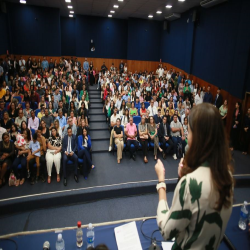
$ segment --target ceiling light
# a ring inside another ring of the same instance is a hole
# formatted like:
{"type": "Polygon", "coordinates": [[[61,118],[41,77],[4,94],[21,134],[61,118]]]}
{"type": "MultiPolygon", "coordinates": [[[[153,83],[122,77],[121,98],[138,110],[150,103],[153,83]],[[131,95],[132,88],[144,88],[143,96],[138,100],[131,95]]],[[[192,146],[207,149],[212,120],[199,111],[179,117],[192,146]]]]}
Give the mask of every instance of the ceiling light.
{"type": "Polygon", "coordinates": [[[123,2],[123,0],[118,0],[119,2],[123,2]]]}
{"type": "Polygon", "coordinates": [[[71,14],[74,14],[74,11],[70,11],[71,14]]]}
{"type": "Polygon", "coordinates": [[[117,5],[112,6],[115,8],[119,8],[119,6],[117,5]]]}
{"type": "Polygon", "coordinates": [[[70,9],[72,9],[74,7],[72,6],[66,6],[70,9]]]}
{"type": "Polygon", "coordinates": [[[26,0],[20,0],[20,3],[25,4],[26,4],[26,0]]]}
{"type": "Polygon", "coordinates": [[[65,2],[70,3],[72,1],[70,0],[65,0],[65,2]]]}
{"type": "Polygon", "coordinates": [[[113,10],[111,10],[110,13],[115,13],[115,11],[113,10]]]}
{"type": "Polygon", "coordinates": [[[159,14],[162,14],[162,11],[158,11],[155,13],[159,14]]]}
{"type": "Polygon", "coordinates": [[[172,5],[166,5],[166,8],[172,8],[172,5]]]}
{"type": "Polygon", "coordinates": [[[112,16],[113,15],[109,15],[107,16],[111,18],[112,16]]]}
{"type": "Polygon", "coordinates": [[[177,1],[183,2],[186,0],[179,0],[177,1]]]}
{"type": "Polygon", "coordinates": [[[148,15],[149,18],[153,18],[153,15],[148,15]]]}
{"type": "Polygon", "coordinates": [[[69,17],[73,17],[73,15],[69,15],[69,17]]]}

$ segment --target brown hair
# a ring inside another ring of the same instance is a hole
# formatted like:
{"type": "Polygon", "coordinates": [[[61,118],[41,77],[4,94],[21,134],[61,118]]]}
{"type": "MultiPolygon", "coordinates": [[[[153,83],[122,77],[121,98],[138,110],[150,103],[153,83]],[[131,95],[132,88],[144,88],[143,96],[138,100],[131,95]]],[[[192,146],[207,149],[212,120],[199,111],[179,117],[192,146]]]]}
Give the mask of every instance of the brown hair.
{"type": "Polygon", "coordinates": [[[211,172],[211,177],[214,190],[218,191],[219,195],[214,210],[220,211],[224,205],[225,209],[231,206],[231,199],[233,195],[232,191],[233,183],[233,179],[231,175],[233,169],[231,165],[231,154],[229,148],[228,142],[226,138],[226,134],[221,117],[217,109],[212,104],[203,103],[194,107],[190,113],[189,118],[189,127],[193,135],[192,138],[192,142],[184,160],[184,168],[185,174],[192,172],[204,163],[208,161],[211,172]]]}

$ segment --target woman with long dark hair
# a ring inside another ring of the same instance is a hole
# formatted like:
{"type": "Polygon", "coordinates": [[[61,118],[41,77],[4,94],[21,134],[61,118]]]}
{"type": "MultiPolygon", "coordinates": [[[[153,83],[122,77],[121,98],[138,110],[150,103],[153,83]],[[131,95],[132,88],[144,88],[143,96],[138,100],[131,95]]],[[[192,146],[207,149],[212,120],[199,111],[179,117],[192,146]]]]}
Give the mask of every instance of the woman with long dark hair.
{"type": "Polygon", "coordinates": [[[222,119],[217,109],[212,104],[204,103],[193,108],[189,116],[189,125],[188,142],[189,148],[185,156],[185,159],[180,161],[178,172],[180,180],[176,187],[171,207],[169,208],[167,203],[165,177],[165,170],[162,163],[159,159],[155,167],[158,178],[157,190],[159,194],[159,201],[157,213],[157,222],[164,239],[170,239],[175,238],[175,243],[172,249],[218,249],[225,231],[232,210],[233,194],[233,182],[232,173],[230,169],[231,156],[222,119]]]}

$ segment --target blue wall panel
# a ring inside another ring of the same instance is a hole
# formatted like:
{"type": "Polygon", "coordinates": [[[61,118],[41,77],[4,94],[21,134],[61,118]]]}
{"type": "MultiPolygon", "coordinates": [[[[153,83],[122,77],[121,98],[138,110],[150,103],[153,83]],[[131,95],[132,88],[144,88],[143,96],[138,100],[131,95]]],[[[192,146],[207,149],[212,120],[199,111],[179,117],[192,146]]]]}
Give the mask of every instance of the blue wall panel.
{"type": "Polygon", "coordinates": [[[0,41],[0,55],[2,54],[6,54],[7,50],[11,49],[9,47],[8,29],[7,14],[0,12],[0,22],[1,26],[0,41]]]}
{"type": "Polygon", "coordinates": [[[75,19],[73,18],[63,17],[62,16],[60,20],[61,24],[61,55],[66,56],[75,56],[76,54],[76,38],[75,19]]]}
{"type": "Polygon", "coordinates": [[[162,61],[165,62],[169,63],[181,69],[185,70],[186,66],[186,55],[187,37],[187,33],[188,25],[187,23],[188,13],[184,13],[181,18],[171,22],[169,22],[169,26],[168,31],[162,31],[161,42],[161,51],[162,61]]]}
{"type": "Polygon", "coordinates": [[[82,57],[111,58],[127,58],[127,21],[125,20],[114,19],[98,17],[82,16],[76,16],[76,52],[77,56],[82,57]],[[90,44],[91,38],[94,42],[96,51],[92,52],[90,50],[90,44]]]}
{"type": "Polygon", "coordinates": [[[60,11],[59,9],[30,6],[29,5],[25,6],[20,4],[14,4],[8,3],[7,7],[8,13],[8,18],[10,30],[11,53],[16,54],[34,55],[38,55],[61,56],[61,42],[60,19],[60,11]]]}
{"type": "Polygon", "coordinates": [[[128,40],[127,55],[127,59],[132,60],[137,60],[160,61],[160,41],[162,26],[162,22],[150,20],[132,18],[128,20],[128,34],[127,38],[128,40]]]}

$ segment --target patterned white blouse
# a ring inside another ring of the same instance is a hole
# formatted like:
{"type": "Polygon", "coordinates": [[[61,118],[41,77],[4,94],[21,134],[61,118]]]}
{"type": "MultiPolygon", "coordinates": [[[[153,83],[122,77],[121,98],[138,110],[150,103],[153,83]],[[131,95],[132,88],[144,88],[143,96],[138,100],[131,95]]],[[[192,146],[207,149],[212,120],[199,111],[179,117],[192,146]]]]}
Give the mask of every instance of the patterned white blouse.
{"type": "Polygon", "coordinates": [[[172,248],[172,250],[179,250],[190,249],[194,250],[211,249],[217,249],[220,244],[233,208],[231,207],[227,209],[223,207],[221,211],[217,212],[214,208],[218,195],[217,191],[213,190],[211,176],[210,168],[206,166],[201,166],[191,173],[181,178],[175,189],[174,195],[171,208],[169,208],[168,203],[163,200],[159,201],[157,213],[157,222],[164,239],[169,240],[175,238],[175,243],[172,248]]]}

